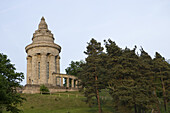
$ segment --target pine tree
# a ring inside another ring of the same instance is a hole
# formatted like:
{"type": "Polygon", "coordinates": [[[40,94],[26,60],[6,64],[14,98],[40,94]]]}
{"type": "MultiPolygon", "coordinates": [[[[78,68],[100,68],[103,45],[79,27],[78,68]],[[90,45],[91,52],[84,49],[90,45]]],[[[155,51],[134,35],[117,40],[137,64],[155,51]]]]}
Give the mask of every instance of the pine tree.
{"type": "Polygon", "coordinates": [[[109,39],[107,43],[105,40],[106,44],[106,48],[108,57],[107,68],[107,75],[109,75],[110,79],[109,81],[108,79],[110,93],[113,98],[113,102],[115,110],[119,113],[120,112],[132,113],[134,109],[134,113],[139,113],[149,111],[154,107],[153,102],[155,105],[155,98],[153,94],[152,95],[153,88],[151,82],[153,74],[151,70],[151,64],[149,64],[152,60],[150,56],[143,50],[142,49],[141,54],[140,56],[135,53],[136,49],[136,47],[132,50],[126,48],[123,50],[118,47],[115,43],[110,40],[109,39]]]}
{"type": "Polygon", "coordinates": [[[169,64],[165,61],[165,57],[164,59],[158,52],[156,52],[155,57],[153,60],[154,64],[154,68],[153,69],[155,73],[155,82],[157,86],[156,89],[157,87],[157,91],[160,95],[161,92],[163,94],[164,108],[166,112],[167,110],[167,102],[169,99],[168,95],[169,93],[169,88],[168,90],[169,86],[168,86],[170,83],[170,68],[169,64]]]}
{"type": "Polygon", "coordinates": [[[102,58],[101,60],[103,52],[103,47],[101,47],[101,43],[97,42],[95,39],[91,39],[91,40],[88,44],[87,49],[84,53],[87,55],[86,62],[85,64],[82,64],[82,69],[79,73],[79,78],[81,81],[81,85],[85,95],[87,98],[87,102],[91,105],[93,103],[92,98],[95,97],[96,97],[99,109],[99,113],[101,113],[101,108],[99,94],[100,91],[103,87],[101,76],[100,70],[101,68],[101,63],[100,65],[102,58]]]}
{"type": "Polygon", "coordinates": [[[116,43],[109,39],[107,40],[109,41],[104,40],[105,44],[105,46],[107,54],[105,58],[106,59],[105,62],[106,67],[105,65],[106,74],[105,74],[106,76],[105,77],[109,87],[110,87],[112,83],[112,79],[110,79],[114,76],[112,75],[116,75],[117,72],[120,67],[121,66],[119,61],[120,57],[122,54],[122,49],[117,46],[116,43]]]}
{"type": "Polygon", "coordinates": [[[150,98],[146,99],[143,100],[147,100],[147,104],[146,102],[145,105],[147,108],[148,109],[155,109],[155,106],[157,107],[156,110],[157,108],[158,112],[160,112],[159,103],[157,95],[155,92],[154,77],[154,73],[152,69],[153,69],[153,61],[150,55],[141,48],[140,50],[141,52],[140,56],[140,60],[142,65],[141,65],[140,69],[142,76],[143,80],[142,78],[142,82],[144,82],[145,84],[144,88],[146,92],[147,90],[147,94],[146,96],[150,98]]]}
{"type": "Polygon", "coordinates": [[[140,92],[138,88],[137,81],[136,81],[139,75],[139,73],[137,65],[139,64],[138,61],[138,57],[135,53],[136,47],[132,50],[131,50],[127,48],[124,49],[122,54],[119,59],[119,65],[121,65],[119,69],[118,67],[117,74],[114,76],[116,77],[115,80],[116,81],[114,87],[115,85],[115,93],[117,97],[119,105],[118,107],[119,107],[118,111],[122,110],[122,107],[127,110],[127,113],[129,112],[130,113],[133,111],[133,107],[135,109],[135,113],[137,113],[137,97],[139,93],[140,92]]]}

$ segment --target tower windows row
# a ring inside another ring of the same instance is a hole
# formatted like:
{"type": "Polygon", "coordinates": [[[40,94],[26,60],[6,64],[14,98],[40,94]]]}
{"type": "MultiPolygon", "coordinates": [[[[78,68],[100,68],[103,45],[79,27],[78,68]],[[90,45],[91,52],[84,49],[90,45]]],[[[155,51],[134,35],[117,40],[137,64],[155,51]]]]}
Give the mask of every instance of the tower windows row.
{"type": "MultiPolygon", "coordinates": [[[[49,78],[49,62],[47,62],[46,69],[46,74],[48,80],[49,78]]],[[[40,80],[40,62],[38,62],[38,77],[40,80]]]]}

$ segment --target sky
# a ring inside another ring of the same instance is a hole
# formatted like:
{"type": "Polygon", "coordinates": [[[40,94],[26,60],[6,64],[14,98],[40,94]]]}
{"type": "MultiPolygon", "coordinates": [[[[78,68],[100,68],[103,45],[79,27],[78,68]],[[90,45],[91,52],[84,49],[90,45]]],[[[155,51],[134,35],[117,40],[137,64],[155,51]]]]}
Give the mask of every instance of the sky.
{"type": "MultiPolygon", "coordinates": [[[[23,72],[26,78],[26,55],[25,48],[28,44],[32,43],[32,37],[34,32],[38,29],[38,25],[42,16],[44,16],[48,25],[49,30],[54,34],[55,42],[62,47],[60,55],[61,59],[60,64],[61,73],[65,73],[65,70],[69,65],[71,61],[77,61],[84,60],[86,56],[83,52],[86,50],[87,42],[89,42],[91,38],[95,38],[98,41],[102,43],[102,46],[104,46],[103,40],[111,39],[111,40],[115,41],[118,46],[122,48],[128,47],[132,49],[136,44],[139,49],[141,45],[153,58],[156,51],[158,52],[167,59],[170,59],[170,0],[47,0],[0,0],[0,53],[6,54],[13,64],[15,64],[16,70],[18,72],[23,72]]],[[[22,83],[24,86],[26,79],[22,83]]]]}

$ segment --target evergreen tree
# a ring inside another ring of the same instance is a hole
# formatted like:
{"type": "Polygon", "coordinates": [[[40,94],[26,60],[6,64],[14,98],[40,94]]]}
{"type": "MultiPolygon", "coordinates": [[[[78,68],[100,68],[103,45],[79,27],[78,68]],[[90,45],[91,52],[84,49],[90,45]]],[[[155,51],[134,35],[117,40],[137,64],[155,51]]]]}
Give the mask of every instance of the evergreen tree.
{"type": "Polygon", "coordinates": [[[134,113],[139,113],[149,111],[154,107],[155,102],[155,98],[153,94],[152,95],[153,88],[151,82],[152,78],[151,80],[153,74],[151,70],[151,64],[149,64],[152,60],[150,56],[142,49],[141,51],[141,55],[140,56],[136,55],[135,50],[136,52],[136,47],[132,50],[126,48],[122,51],[115,43],[110,40],[107,40],[109,41],[105,43],[108,57],[107,68],[107,75],[109,75],[110,79],[109,81],[108,79],[110,93],[113,98],[113,102],[115,110],[119,113],[120,112],[132,113],[134,109],[134,113]]]}
{"type": "Polygon", "coordinates": [[[24,77],[23,73],[19,73],[14,71],[16,70],[13,64],[11,64],[9,59],[7,59],[7,56],[2,54],[1,52],[0,54],[0,113],[2,113],[2,110],[5,109],[8,111],[11,111],[13,113],[18,113],[20,111],[17,107],[17,105],[23,101],[24,100],[19,93],[18,94],[16,90],[19,86],[20,88],[20,83],[24,78],[24,77]]]}
{"type": "Polygon", "coordinates": [[[101,76],[102,76],[100,72],[101,72],[100,70],[102,66],[101,61],[102,61],[103,47],[101,47],[101,43],[97,42],[95,39],[90,39],[92,40],[88,43],[87,50],[84,52],[87,56],[86,61],[86,63],[82,65],[82,69],[79,74],[79,78],[81,81],[81,85],[85,95],[87,98],[87,102],[91,105],[93,103],[92,100],[93,97],[96,97],[99,109],[99,113],[101,113],[101,108],[99,94],[100,90],[103,88],[103,84],[101,76]]]}
{"type": "Polygon", "coordinates": [[[113,98],[116,110],[119,113],[123,112],[132,113],[134,107],[136,113],[136,108],[137,102],[136,104],[137,99],[137,95],[139,92],[137,85],[137,81],[135,81],[137,78],[139,74],[139,72],[136,65],[138,64],[138,57],[135,53],[136,48],[133,49],[135,50],[131,50],[127,48],[124,50],[123,50],[122,54],[119,58],[118,65],[113,66],[113,68],[112,70],[116,71],[116,73],[112,75],[112,86],[113,86],[110,91],[113,98]]]}
{"type": "Polygon", "coordinates": [[[120,59],[121,54],[122,56],[122,49],[117,46],[116,43],[109,39],[107,40],[109,41],[104,40],[105,44],[106,51],[107,53],[105,59],[105,67],[106,73],[105,75],[106,81],[108,84],[109,87],[112,83],[112,79],[111,79],[115,74],[116,76],[117,71],[120,67],[121,66],[119,61],[120,59]]]}
{"type": "Polygon", "coordinates": [[[148,53],[143,50],[143,48],[140,48],[141,54],[136,54],[136,46],[132,50],[128,48],[122,49],[116,45],[116,43],[109,39],[108,41],[104,41],[105,43],[106,53],[103,52],[103,48],[100,43],[93,39],[88,44],[87,49],[84,53],[87,55],[86,62],[80,65],[80,69],[78,71],[78,77],[81,81],[81,89],[84,93],[90,106],[94,103],[93,101],[93,97],[96,97],[98,104],[99,108],[99,112],[101,112],[100,102],[99,95],[100,90],[108,88],[109,92],[113,99],[113,105],[117,113],[133,113],[131,112],[138,113],[142,113],[154,111],[160,112],[159,103],[160,105],[159,98],[163,96],[164,106],[167,111],[167,102],[169,102],[169,91],[170,91],[169,87],[170,79],[169,81],[170,75],[170,66],[160,54],[156,53],[155,57],[153,60],[148,53]]]}
{"type": "Polygon", "coordinates": [[[148,99],[142,99],[148,101],[145,104],[148,109],[154,109],[152,110],[158,109],[156,110],[160,113],[159,102],[157,95],[155,91],[154,78],[154,71],[152,70],[153,68],[153,61],[150,55],[141,48],[140,60],[142,65],[141,65],[140,69],[142,76],[142,82],[146,83],[144,87],[146,89],[144,90],[148,92],[147,94],[149,95],[145,95],[149,97],[148,99]],[[156,105],[156,109],[155,107],[156,105]]]}
{"type": "Polygon", "coordinates": [[[157,92],[160,96],[161,93],[163,95],[164,107],[165,111],[167,111],[167,102],[169,99],[169,94],[170,88],[169,90],[170,78],[170,65],[169,67],[170,63],[169,65],[165,60],[165,58],[164,58],[157,52],[156,51],[155,57],[153,61],[154,63],[154,67],[153,69],[155,73],[155,82],[157,87],[155,88],[157,88],[157,92]]]}

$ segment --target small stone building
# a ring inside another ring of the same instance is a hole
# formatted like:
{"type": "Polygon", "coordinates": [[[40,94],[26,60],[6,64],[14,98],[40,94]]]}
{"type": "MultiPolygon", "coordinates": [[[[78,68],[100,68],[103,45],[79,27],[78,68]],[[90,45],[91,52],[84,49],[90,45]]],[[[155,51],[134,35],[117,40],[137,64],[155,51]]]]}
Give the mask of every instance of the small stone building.
{"type": "Polygon", "coordinates": [[[27,85],[25,86],[25,90],[22,92],[29,93],[37,93],[39,90],[39,86],[43,84],[49,87],[52,92],[54,92],[60,90],[64,91],[65,90],[67,86],[67,90],[70,89],[70,90],[77,89],[77,86],[78,80],[75,76],[63,74],[60,74],[60,58],[59,54],[61,51],[61,47],[57,44],[54,43],[54,39],[53,35],[50,30],[49,30],[46,22],[45,21],[44,17],[42,17],[38,27],[38,31],[37,29],[33,35],[32,41],[33,42],[25,47],[25,48],[27,55],[27,85]],[[64,79],[66,82],[64,88],[63,81],[64,79]]]}

